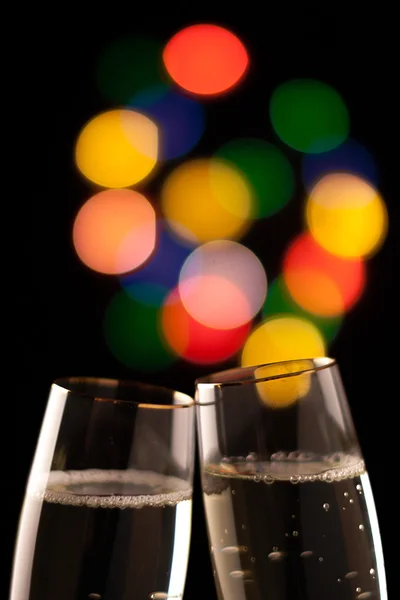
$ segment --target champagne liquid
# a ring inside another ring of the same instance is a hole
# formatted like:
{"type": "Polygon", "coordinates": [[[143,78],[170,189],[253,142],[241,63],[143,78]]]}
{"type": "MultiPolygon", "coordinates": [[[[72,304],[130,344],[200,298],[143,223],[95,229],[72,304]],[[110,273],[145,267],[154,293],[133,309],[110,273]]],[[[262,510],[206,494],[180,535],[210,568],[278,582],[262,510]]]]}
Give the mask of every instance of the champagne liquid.
{"type": "Polygon", "coordinates": [[[179,479],[142,471],[92,471],[51,472],[45,491],[29,486],[21,519],[15,556],[11,600],[119,600],[131,598],[159,600],[182,597],[185,580],[191,530],[191,489],[188,483],[179,479]]]}
{"type": "Polygon", "coordinates": [[[278,460],[260,464],[251,456],[246,459],[226,459],[219,465],[207,465],[203,472],[203,495],[217,592],[220,600],[387,600],[386,588],[379,534],[368,477],[361,458],[343,456],[324,461],[289,460],[282,452],[278,460]]]}

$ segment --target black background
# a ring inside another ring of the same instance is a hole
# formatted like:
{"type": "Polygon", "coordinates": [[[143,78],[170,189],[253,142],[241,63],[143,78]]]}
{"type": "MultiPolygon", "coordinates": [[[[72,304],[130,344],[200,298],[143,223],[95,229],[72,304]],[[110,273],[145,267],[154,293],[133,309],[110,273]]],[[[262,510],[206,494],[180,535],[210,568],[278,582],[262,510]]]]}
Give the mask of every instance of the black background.
{"type": "MultiPolygon", "coordinates": [[[[92,12],[58,7],[30,9],[19,24],[7,50],[16,67],[17,88],[6,91],[22,107],[11,111],[12,127],[16,128],[17,150],[10,161],[17,169],[9,204],[16,208],[15,233],[9,254],[16,282],[10,287],[12,332],[6,355],[12,357],[4,377],[13,379],[11,402],[7,396],[7,413],[16,425],[12,449],[7,441],[3,451],[4,463],[12,467],[3,484],[2,523],[7,556],[2,597],[6,596],[17,523],[25,486],[51,381],[59,376],[77,374],[135,378],[171,386],[192,394],[194,378],[212,369],[197,368],[182,362],[167,371],[150,374],[131,371],[116,361],[105,346],[101,328],[103,312],[118,284],[85,268],[77,259],[71,244],[71,224],[77,210],[91,192],[73,165],[73,148],[78,131],[89,118],[111,106],[99,95],[94,76],[99,52],[110,42],[124,35],[146,34],[166,42],[180,27],[197,22],[213,22],[224,25],[240,36],[247,46],[253,61],[246,84],[229,98],[207,103],[211,109],[203,151],[210,152],[231,136],[262,135],[268,119],[268,99],[275,85],[293,77],[311,77],[331,83],[343,96],[351,114],[351,136],[368,147],[378,163],[380,189],[389,209],[389,235],[383,247],[368,263],[368,282],[365,294],[349,315],[329,351],[338,361],[372,482],[381,528],[389,584],[394,581],[395,555],[390,546],[398,518],[395,502],[396,410],[398,384],[395,361],[399,335],[394,282],[398,276],[397,247],[399,137],[395,19],[383,4],[369,11],[329,4],[322,10],[302,5],[273,7],[254,5],[205,10],[178,3],[167,6],[130,7],[98,6],[92,12]]],[[[302,229],[300,199],[274,218],[273,224],[255,225],[245,242],[264,262],[270,281],[278,274],[282,252],[288,241],[302,229]]],[[[186,598],[214,598],[213,582],[204,527],[201,499],[196,483],[192,542],[186,598]]],[[[5,441],[10,434],[6,419],[3,423],[5,441]]]]}

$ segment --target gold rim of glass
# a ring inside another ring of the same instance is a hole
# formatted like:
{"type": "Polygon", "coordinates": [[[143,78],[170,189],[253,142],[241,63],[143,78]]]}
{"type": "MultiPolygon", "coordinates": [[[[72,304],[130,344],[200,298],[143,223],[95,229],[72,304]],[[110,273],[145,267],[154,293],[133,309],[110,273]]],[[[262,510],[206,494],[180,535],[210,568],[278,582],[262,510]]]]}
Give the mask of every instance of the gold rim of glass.
{"type": "Polygon", "coordinates": [[[313,358],[302,358],[263,364],[247,367],[239,367],[215,373],[196,379],[195,383],[196,387],[206,386],[211,387],[221,387],[248,384],[297,376],[306,373],[317,372],[331,367],[337,364],[336,359],[328,357],[317,357],[313,358]],[[256,371],[269,368],[268,367],[276,369],[282,368],[282,372],[263,376],[258,376],[256,371]],[[304,368],[296,368],[289,370],[295,365],[299,365],[304,363],[304,368]]]}
{"type": "Polygon", "coordinates": [[[56,378],[52,384],[69,394],[85,397],[100,402],[104,402],[133,405],[139,408],[172,410],[185,408],[189,408],[195,404],[194,399],[182,392],[162,386],[124,379],[78,376],[56,378]],[[154,399],[154,403],[146,402],[141,402],[127,397],[129,393],[135,394],[135,391],[144,395],[153,395],[154,399]],[[167,400],[168,397],[170,402],[161,403],[157,401],[157,397],[167,400]],[[109,396],[104,390],[109,389],[109,396]],[[177,404],[171,404],[174,400],[177,404]]]}

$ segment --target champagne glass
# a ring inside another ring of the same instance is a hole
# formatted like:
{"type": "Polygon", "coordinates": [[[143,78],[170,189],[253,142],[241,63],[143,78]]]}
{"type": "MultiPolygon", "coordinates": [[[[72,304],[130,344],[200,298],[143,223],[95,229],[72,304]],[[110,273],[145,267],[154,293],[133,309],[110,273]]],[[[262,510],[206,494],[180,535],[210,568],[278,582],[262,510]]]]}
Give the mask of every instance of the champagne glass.
{"type": "Polygon", "coordinates": [[[182,598],[185,583],[191,528],[191,508],[194,455],[194,404],[192,399],[179,392],[135,382],[94,378],[65,378],[52,383],[35,454],[27,485],[16,544],[10,595],[10,600],[113,600],[182,598]]]}
{"type": "Polygon", "coordinates": [[[387,600],[383,556],[377,518],[369,479],[352,420],[337,364],[333,359],[325,357],[230,370],[197,380],[196,393],[198,433],[204,505],[217,594],[220,600],[387,600]]]}

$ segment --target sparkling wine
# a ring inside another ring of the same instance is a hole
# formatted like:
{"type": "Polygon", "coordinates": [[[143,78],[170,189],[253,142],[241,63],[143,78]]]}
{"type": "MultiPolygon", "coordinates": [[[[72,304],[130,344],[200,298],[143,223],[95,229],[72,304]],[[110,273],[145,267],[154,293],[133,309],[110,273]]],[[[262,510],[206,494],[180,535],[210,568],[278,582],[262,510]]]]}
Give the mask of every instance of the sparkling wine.
{"type": "Polygon", "coordinates": [[[387,600],[383,560],[377,521],[368,476],[360,456],[338,455],[319,457],[301,451],[288,454],[281,452],[272,456],[270,462],[259,462],[255,453],[246,457],[224,458],[219,464],[206,464],[203,470],[203,493],[216,586],[220,600],[387,600]]]}
{"type": "Polygon", "coordinates": [[[190,539],[192,490],[188,483],[177,478],[139,470],[114,471],[86,470],[87,471],[51,472],[46,485],[29,485],[22,514],[15,557],[15,571],[10,600],[118,600],[131,598],[159,600],[181,597],[184,586],[190,539]]]}

